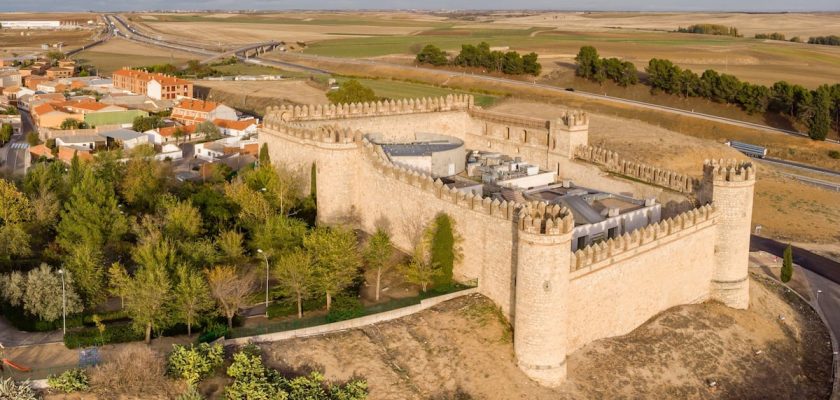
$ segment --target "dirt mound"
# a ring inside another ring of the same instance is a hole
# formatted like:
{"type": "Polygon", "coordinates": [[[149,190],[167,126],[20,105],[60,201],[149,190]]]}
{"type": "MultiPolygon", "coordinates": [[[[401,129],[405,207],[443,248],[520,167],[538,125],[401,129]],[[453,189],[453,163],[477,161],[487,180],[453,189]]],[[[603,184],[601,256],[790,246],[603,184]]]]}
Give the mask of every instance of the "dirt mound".
{"type": "Polygon", "coordinates": [[[306,104],[324,104],[328,102],[324,90],[315,87],[302,80],[284,80],[280,81],[194,81],[194,85],[197,96],[222,103],[240,110],[256,115],[263,115],[265,110],[268,106],[306,104]]]}
{"type": "Polygon", "coordinates": [[[499,399],[682,398],[699,399],[786,398],[826,398],[830,390],[831,352],[827,333],[816,315],[796,297],[762,278],[751,280],[751,304],[749,310],[733,310],[716,303],[675,307],[658,315],[628,335],[593,342],[568,357],[568,382],[556,389],[543,388],[531,381],[515,366],[510,329],[493,304],[485,297],[478,295],[457,299],[418,314],[395,321],[326,336],[291,340],[264,345],[269,365],[287,372],[302,373],[312,370],[323,371],[330,380],[346,380],[356,376],[367,378],[371,388],[370,399],[413,399],[446,398],[499,399]]]}

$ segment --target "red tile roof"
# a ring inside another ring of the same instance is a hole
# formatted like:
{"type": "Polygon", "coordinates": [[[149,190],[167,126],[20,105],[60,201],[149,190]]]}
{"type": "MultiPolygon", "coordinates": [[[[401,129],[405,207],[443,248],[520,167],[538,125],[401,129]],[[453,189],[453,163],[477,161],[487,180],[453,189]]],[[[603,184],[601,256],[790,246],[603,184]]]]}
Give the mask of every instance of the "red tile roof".
{"type": "Polygon", "coordinates": [[[213,122],[214,125],[220,128],[225,128],[237,130],[241,131],[246,129],[251,126],[257,124],[257,120],[252,118],[251,119],[239,120],[238,121],[223,119],[214,119],[213,122]]]}
{"type": "Polygon", "coordinates": [[[30,153],[36,156],[47,157],[45,158],[51,159],[55,157],[52,154],[51,150],[44,145],[40,144],[29,148],[30,153]]]}
{"type": "Polygon", "coordinates": [[[178,108],[200,112],[210,112],[217,108],[219,105],[218,103],[210,101],[199,100],[193,99],[183,99],[174,106],[173,111],[178,108]]]}
{"type": "Polygon", "coordinates": [[[179,129],[186,134],[190,134],[195,133],[197,126],[195,125],[189,125],[187,126],[174,126],[159,128],[158,131],[160,135],[165,137],[169,137],[173,136],[175,132],[179,129]]]}

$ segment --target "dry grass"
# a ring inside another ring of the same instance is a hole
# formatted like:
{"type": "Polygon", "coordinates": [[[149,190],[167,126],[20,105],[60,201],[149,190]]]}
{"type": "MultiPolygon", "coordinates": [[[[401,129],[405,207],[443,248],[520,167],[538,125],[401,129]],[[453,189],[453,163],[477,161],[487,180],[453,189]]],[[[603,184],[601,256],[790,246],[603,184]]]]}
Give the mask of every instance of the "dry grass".
{"type": "Polygon", "coordinates": [[[229,106],[255,114],[262,115],[267,106],[294,104],[323,104],[328,102],[324,90],[315,87],[302,80],[264,81],[203,81],[194,81],[195,90],[198,96],[205,97],[209,100],[223,102],[229,106]]]}
{"type": "Polygon", "coordinates": [[[24,31],[0,29],[0,57],[11,57],[16,54],[21,55],[25,55],[31,52],[41,52],[41,44],[54,44],[60,42],[64,43],[64,50],[75,48],[92,41],[92,38],[95,32],[90,30],[62,30],[58,31],[44,30],[34,30],[24,31]]]}
{"type": "Polygon", "coordinates": [[[398,320],[336,334],[277,342],[263,346],[269,365],[287,372],[300,373],[312,370],[323,371],[328,379],[342,381],[358,376],[369,380],[371,399],[408,399],[455,398],[456,393],[478,399],[703,398],[820,398],[830,391],[831,352],[825,329],[813,313],[803,312],[803,305],[791,299],[784,301],[778,288],[765,285],[753,280],[751,284],[751,305],[748,311],[733,310],[716,303],[675,307],[658,315],[628,335],[596,341],[568,356],[568,381],[556,389],[541,387],[528,379],[516,366],[511,342],[505,339],[508,325],[497,318],[494,305],[486,298],[476,295],[447,302],[432,309],[398,320]],[[718,381],[717,388],[708,388],[706,378],[718,381]],[[778,315],[785,315],[784,323],[778,321],[778,315]]]}
{"type": "Polygon", "coordinates": [[[107,354],[102,363],[90,371],[91,389],[101,396],[109,398],[116,395],[124,395],[139,399],[167,399],[182,391],[181,384],[171,380],[165,376],[165,359],[159,353],[140,343],[125,346],[116,351],[107,354]]]}

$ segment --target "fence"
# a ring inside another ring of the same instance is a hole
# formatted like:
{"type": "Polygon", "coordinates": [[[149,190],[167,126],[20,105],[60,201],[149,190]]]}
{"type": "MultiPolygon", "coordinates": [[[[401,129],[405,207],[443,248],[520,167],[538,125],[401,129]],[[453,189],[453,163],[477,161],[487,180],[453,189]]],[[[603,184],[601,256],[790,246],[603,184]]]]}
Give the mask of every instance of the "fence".
{"type": "Polygon", "coordinates": [[[245,344],[250,342],[275,341],[298,337],[304,337],[351,329],[395,319],[419,312],[449,300],[477,292],[477,287],[459,287],[454,291],[432,297],[422,295],[415,297],[401,299],[379,304],[366,308],[363,316],[356,318],[332,323],[328,323],[326,316],[321,316],[285,321],[248,328],[238,328],[233,330],[225,342],[227,344],[245,344]]]}

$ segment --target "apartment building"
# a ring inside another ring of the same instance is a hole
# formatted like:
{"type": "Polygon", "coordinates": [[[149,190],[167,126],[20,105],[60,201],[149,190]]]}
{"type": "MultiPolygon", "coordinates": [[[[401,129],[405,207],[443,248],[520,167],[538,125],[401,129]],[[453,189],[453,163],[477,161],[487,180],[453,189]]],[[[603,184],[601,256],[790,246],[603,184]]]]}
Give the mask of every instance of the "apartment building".
{"type": "Polygon", "coordinates": [[[149,73],[144,71],[125,69],[125,68],[114,72],[112,76],[113,86],[116,88],[126,90],[133,93],[145,95],[153,99],[160,100],[167,99],[171,100],[181,97],[191,97],[193,92],[193,86],[191,82],[181,79],[158,73],[149,73]]]}

